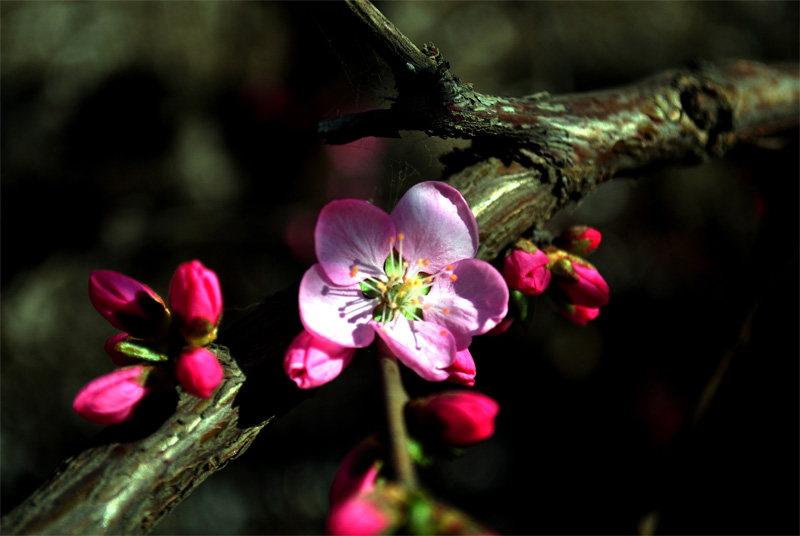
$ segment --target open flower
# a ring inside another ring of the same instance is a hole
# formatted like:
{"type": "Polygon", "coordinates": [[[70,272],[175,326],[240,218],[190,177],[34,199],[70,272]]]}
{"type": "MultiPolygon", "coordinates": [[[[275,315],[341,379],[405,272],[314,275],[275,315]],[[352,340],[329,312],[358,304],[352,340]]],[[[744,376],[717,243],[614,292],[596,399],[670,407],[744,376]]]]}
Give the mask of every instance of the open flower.
{"type": "Polygon", "coordinates": [[[474,258],[478,245],[478,226],[466,202],[457,190],[441,182],[425,182],[412,187],[400,200],[390,215],[365,201],[349,199],[331,202],[321,211],[315,231],[315,244],[318,262],[306,272],[301,282],[299,296],[300,315],[305,329],[314,335],[343,347],[358,348],[370,345],[377,334],[401,362],[428,381],[443,381],[451,377],[447,369],[455,362],[456,352],[468,348],[473,336],[487,332],[503,319],[507,311],[508,289],[501,275],[488,263],[474,258]]]}

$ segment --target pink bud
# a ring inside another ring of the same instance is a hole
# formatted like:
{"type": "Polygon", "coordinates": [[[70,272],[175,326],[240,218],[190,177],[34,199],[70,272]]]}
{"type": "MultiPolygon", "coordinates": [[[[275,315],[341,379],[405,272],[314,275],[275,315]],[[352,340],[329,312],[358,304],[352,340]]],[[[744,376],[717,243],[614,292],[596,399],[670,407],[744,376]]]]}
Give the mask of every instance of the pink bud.
{"type": "Polygon", "coordinates": [[[204,347],[186,347],[179,355],[175,363],[175,374],[182,388],[189,394],[202,398],[209,398],[216,387],[221,383],[223,376],[223,370],[215,355],[204,347]]]}
{"type": "Polygon", "coordinates": [[[284,359],[284,369],[287,375],[302,389],[317,388],[335,379],[350,362],[354,354],[354,348],[344,347],[321,338],[316,337],[304,329],[292,342],[287,349],[284,359]]]}
{"type": "Polygon", "coordinates": [[[559,307],[559,311],[572,322],[578,325],[583,326],[587,325],[588,322],[595,319],[599,315],[600,309],[598,308],[590,308],[567,303],[559,307]]]}
{"type": "Polygon", "coordinates": [[[609,300],[609,287],[598,271],[592,265],[586,266],[573,262],[572,266],[578,277],[578,281],[567,281],[557,280],[560,286],[568,296],[572,303],[576,305],[591,308],[598,308],[607,304],[609,300]]]}
{"type": "Polygon", "coordinates": [[[357,495],[338,504],[331,509],[327,521],[327,533],[332,535],[371,536],[384,533],[395,525],[390,518],[369,496],[357,495]]]}
{"type": "Polygon", "coordinates": [[[499,404],[493,399],[481,393],[473,391],[447,391],[411,401],[408,406],[412,413],[423,427],[436,434],[446,442],[456,446],[468,446],[487,439],[492,436],[495,430],[495,420],[499,410],[499,404]]]}
{"type": "Polygon", "coordinates": [[[474,361],[468,348],[457,352],[453,364],[444,369],[451,374],[447,379],[447,381],[471,387],[475,384],[476,368],[474,361]]]}
{"type": "Polygon", "coordinates": [[[593,228],[584,225],[571,227],[562,232],[554,241],[554,245],[573,254],[583,256],[593,251],[599,246],[602,236],[600,232],[593,228]]]}
{"type": "Polygon", "coordinates": [[[137,337],[161,337],[166,334],[169,323],[169,314],[162,299],[147,286],[123,274],[108,270],[98,270],[90,275],[88,288],[90,300],[99,313],[114,326],[137,337]]]}
{"type": "Polygon", "coordinates": [[[170,283],[169,301],[171,310],[177,324],[186,341],[190,344],[198,346],[204,346],[216,339],[216,334],[222,310],[222,298],[220,286],[217,276],[214,272],[206,268],[197,259],[183,264],[177,268],[170,283]]]}
{"type": "Polygon", "coordinates": [[[97,378],[84,387],[77,395],[73,403],[73,410],[84,419],[102,425],[108,425],[122,422],[132,418],[136,407],[154,388],[145,386],[146,379],[153,368],[139,365],[120,369],[108,374],[97,378]]]}
{"type": "Polygon", "coordinates": [[[517,290],[527,295],[539,295],[546,289],[551,279],[551,275],[547,265],[550,261],[546,253],[538,249],[532,252],[514,248],[504,261],[503,272],[506,281],[510,288],[517,290]]]}
{"type": "Polygon", "coordinates": [[[333,479],[330,492],[330,504],[334,506],[351,497],[368,493],[374,489],[382,462],[379,458],[381,451],[381,446],[375,437],[371,436],[365,440],[357,447],[349,452],[340,465],[333,479]]]}
{"type": "Polygon", "coordinates": [[[136,359],[120,351],[115,346],[130,336],[126,333],[120,333],[109,338],[105,344],[104,349],[110,356],[114,364],[122,367],[132,365],[138,362],[136,359]]]}

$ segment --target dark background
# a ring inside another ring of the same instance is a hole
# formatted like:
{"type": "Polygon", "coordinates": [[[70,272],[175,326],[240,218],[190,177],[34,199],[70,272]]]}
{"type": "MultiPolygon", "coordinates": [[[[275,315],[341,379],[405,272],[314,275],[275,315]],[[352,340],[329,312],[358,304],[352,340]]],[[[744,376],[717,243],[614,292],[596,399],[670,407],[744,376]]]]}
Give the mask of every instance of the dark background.
{"type": "MultiPolygon", "coordinates": [[[[66,456],[85,445],[100,429],[71,413],[71,400],[83,384],[113,368],[102,344],[116,331],[94,311],[85,292],[90,271],[111,268],[143,281],[165,297],[172,272],[181,261],[198,258],[220,276],[226,305],[224,326],[231,326],[266,296],[293,284],[313,261],[310,234],[318,209],[334,197],[369,198],[388,209],[410,184],[441,177],[437,155],[463,143],[408,133],[399,140],[364,139],[347,148],[326,148],[313,133],[318,119],[386,105],[393,83],[369,50],[347,41],[330,4],[231,2],[1,2],[2,136],[2,512],[7,512],[32,492],[66,456]]],[[[478,338],[471,349],[478,366],[477,388],[502,404],[496,437],[467,451],[465,458],[424,472],[426,483],[442,497],[503,533],[637,533],[656,529],[663,533],[798,533],[798,139],[791,132],[762,146],[739,146],[723,159],[616,179],[550,222],[554,232],[573,222],[593,225],[603,233],[603,243],[592,259],[611,286],[611,303],[585,329],[569,324],[541,298],[530,330],[517,325],[500,338],[478,338]],[[757,302],[749,345],[734,354],[714,401],[698,424],[690,425],[698,397],[725,354],[733,348],[757,302]]],[[[624,84],[692,60],[736,58],[798,62],[798,2],[539,2],[523,3],[399,2],[380,4],[386,15],[418,45],[433,40],[458,75],[484,93],[518,96],[544,90],[560,94],[624,84]]],[[[210,479],[156,527],[156,534],[246,534],[321,533],[331,478],[345,453],[379,425],[377,370],[369,355],[360,355],[346,373],[264,432],[246,454],[210,479]]],[[[412,395],[440,388],[409,375],[405,378],[412,395]]]]}

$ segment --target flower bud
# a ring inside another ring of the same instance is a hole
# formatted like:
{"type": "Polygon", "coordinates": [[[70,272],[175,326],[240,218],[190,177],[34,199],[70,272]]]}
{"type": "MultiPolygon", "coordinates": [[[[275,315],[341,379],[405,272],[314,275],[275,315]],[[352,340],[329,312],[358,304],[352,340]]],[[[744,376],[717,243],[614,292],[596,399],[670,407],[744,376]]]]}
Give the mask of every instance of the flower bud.
{"type": "Polygon", "coordinates": [[[609,287],[603,278],[592,264],[581,258],[555,248],[549,248],[548,253],[551,259],[550,267],[554,280],[564,292],[573,304],[590,308],[598,308],[607,304],[609,300],[609,287]]]}
{"type": "Polygon", "coordinates": [[[468,446],[487,439],[492,436],[495,430],[495,420],[499,410],[499,404],[493,399],[481,393],[473,391],[447,391],[411,401],[408,405],[409,410],[422,428],[438,436],[449,444],[457,446],[468,446]]]}
{"type": "Polygon", "coordinates": [[[588,322],[595,319],[599,315],[600,309],[598,308],[590,308],[576,305],[569,303],[564,303],[558,306],[558,310],[567,318],[572,322],[580,326],[586,326],[588,322]]]}
{"type": "Polygon", "coordinates": [[[169,314],[162,299],[147,286],[123,274],[108,270],[98,270],[90,275],[88,288],[90,300],[99,313],[114,326],[137,337],[161,338],[165,335],[169,326],[169,314]]]}
{"type": "Polygon", "coordinates": [[[362,536],[372,536],[386,533],[397,524],[392,522],[392,516],[387,514],[371,497],[364,495],[357,495],[338,504],[331,509],[327,521],[327,533],[333,535],[362,536]]]}
{"type": "Polygon", "coordinates": [[[316,337],[304,329],[292,342],[286,352],[283,363],[286,374],[302,389],[317,388],[335,379],[350,362],[354,354],[354,348],[344,347],[321,338],[316,337]]]}
{"type": "Polygon", "coordinates": [[[455,383],[471,387],[475,384],[476,368],[474,361],[468,348],[457,352],[453,364],[445,369],[451,375],[445,380],[455,383]]]}
{"type": "Polygon", "coordinates": [[[84,419],[102,425],[116,424],[131,419],[134,415],[136,407],[144,398],[155,389],[151,386],[146,385],[148,378],[153,371],[153,367],[139,365],[130,367],[122,368],[94,380],[84,387],[77,395],[73,403],[73,410],[84,419]]]}
{"type": "Polygon", "coordinates": [[[382,451],[381,445],[375,436],[370,436],[357,447],[349,452],[340,465],[333,479],[330,492],[330,505],[334,506],[353,496],[369,493],[374,489],[383,462],[380,458],[382,451]]]}
{"type": "Polygon", "coordinates": [[[575,255],[584,256],[593,251],[599,246],[602,237],[600,232],[593,228],[584,225],[580,226],[574,226],[567,229],[560,234],[553,242],[555,246],[568,252],[575,255]]]}
{"type": "Polygon", "coordinates": [[[223,376],[223,370],[215,355],[204,347],[185,347],[177,358],[175,364],[175,374],[182,388],[189,394],[202,398],[209,398],[216,387],[221,383],[223,376]]]}
{"type": "Polygon", "coordinates": [[[528,295],[539,295],[547,288],[551,277],[548,267],[550,260],[547,255],[528,240],[520,238],[505,259],[503,269],[503,275],[509,287],[528,295]]]}
{"type": "Polygon", "coordinates": [[[204,346],[215,340],[222,310],[222,298],[220,286],[217,276],[214,272],[206,268],[198,261],[194,260],[180,265],[176,270],[170,283],[169,300],[171,310],[177,325],[187,343],[197,346],[204,346]]]}

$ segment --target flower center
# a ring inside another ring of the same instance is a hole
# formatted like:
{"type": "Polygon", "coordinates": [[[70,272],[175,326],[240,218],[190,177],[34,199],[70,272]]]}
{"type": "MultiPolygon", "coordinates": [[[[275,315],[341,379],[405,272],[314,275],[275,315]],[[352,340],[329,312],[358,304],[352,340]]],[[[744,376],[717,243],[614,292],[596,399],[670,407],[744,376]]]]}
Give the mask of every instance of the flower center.
{"type": "MultiPolygon", "coordinates": [[[[424,271],[430,264],[428,259],[418,259],[411,265],[403,256],[403,242],[405,238],[403,233],[398,233],[396,240],[392,237],[388,240],[392,248],[384,266],[384,273],[374,277],[370,277],[361,282],[361,289],[365,297],[378,300],[378,304],[373,310],[372,316],[375,321],[383,323],[392,321],[401,315],[409,320],[423,320],[423,314],[430,306],[424,303],[426,296],[438,278],[447,277],[454,281],[458,278],[453,272],[453,268],[450,264],[432,275],[424,271]]],[[[357,267],[353,265],[351,274],[357,272],[357,267]]],[[[450,311],[444,308],[443,312],[447,313],[450,311]]]]}

